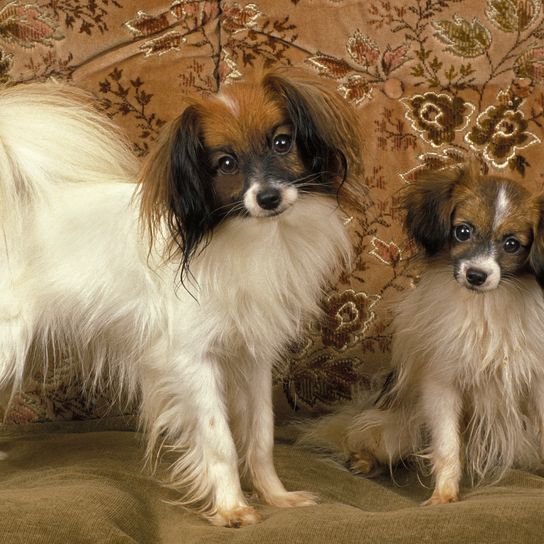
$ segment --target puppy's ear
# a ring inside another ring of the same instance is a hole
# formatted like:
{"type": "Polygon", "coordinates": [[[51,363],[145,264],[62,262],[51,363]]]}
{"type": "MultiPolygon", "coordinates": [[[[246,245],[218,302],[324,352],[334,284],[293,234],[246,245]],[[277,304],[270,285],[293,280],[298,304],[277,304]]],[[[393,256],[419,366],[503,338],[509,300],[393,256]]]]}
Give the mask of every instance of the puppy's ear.
{"type": "Polygon", "coordinates": [[[305,76],[287,77],[278,72],[270,72],[263,77],[263,86],[287,111],[295,130],[298,147],[307,166],[323,184],[328,184],[335,191],[341,188],[344,197],[356,204],[361,199],[361,187],[363,183],[362,146],[360,123],[356,112],[335,90],[330,88],[325,81],[305,76]],[[342,185],[349,175],[349,183],[342,185]]]}
{"type": "Polygon", "coordinates": [[[199,244],[213,230],[214,220],[212,211],[213,191],[208,157],[201,135],[201,113],[197,104],[190,104],[161,134],[155,148],[146,161],[142,170],[140,191],[141,199],[141,219],[148,228],[152,243],[162,228],[167,228],[171,237],[168,258],[181,254],[181,267],[182,275],[187,272],[190,259],[197,249],[199,244]]]}
{"type": "Polygon", "coordinates": [[[536,197],[534,201],[534,214],[533,241],[529,257],[529,262],[539,284],[544,288],[544,193],[536,197]]]}
{"type": "Polygon", "coordinates": [[[432,256],[439,252],[449,240],[451,228],[451,218],[454,207],[452,197],[454,189],[465,172],[458,169],[445,169],[437,171],[422,170],[416,175],[416,179],[405,190],[403,197],[403,205],[406,210],[405,227],[407,233],[420,246],[425,250],[428,256],[432,256]]]}

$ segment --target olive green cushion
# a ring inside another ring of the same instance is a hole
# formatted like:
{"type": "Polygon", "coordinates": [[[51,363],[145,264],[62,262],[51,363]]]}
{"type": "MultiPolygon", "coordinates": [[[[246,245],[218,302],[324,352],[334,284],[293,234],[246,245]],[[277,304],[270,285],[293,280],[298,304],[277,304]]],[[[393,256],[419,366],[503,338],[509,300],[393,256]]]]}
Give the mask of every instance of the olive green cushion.
{"type": "Polygon", "coordinates": [[[395,484],[387,474],[371,480],[356,477],[311,452],[294,447],[290,430],[279,428],[277,432],[276,463],[279,474],[288,489],[307,489],[320,495],[322,501],[318,506],[294,509],[282,509],[263,506],[251,499],[264,517],[259,525],[235,529],[213,527],[194,514],[167,502],[176,498],[175,493],[160,486],[141,469],[141,435],[128,429],[124,422],[116,420],[39,425],[7,430],[0,441],[0,448],[8,454],[7,459],[0,462],[0,543],[197,543],[262,543],[295,544],[437,542],[490,543],[513,543],[544,542],[544,470],[536,475],[513,470],[500,485],[463,491],[463,501],[451,505],[423,507],[419,504],[430,494],[410,471],[397,471],[395,484]]]}

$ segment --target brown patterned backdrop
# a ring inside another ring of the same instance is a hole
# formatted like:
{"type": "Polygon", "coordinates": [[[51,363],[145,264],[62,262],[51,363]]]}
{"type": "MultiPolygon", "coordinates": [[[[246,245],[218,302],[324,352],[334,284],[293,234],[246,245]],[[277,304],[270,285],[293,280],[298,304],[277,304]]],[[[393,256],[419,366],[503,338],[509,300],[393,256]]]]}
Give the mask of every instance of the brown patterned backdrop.
{"type": "MultiPolygon", "coordinates": [[[[127,130],[137,155],[146,156],[163,124],[176,115],[183,94],[195,92],[211,92],[242,77],[255,66],[287,65],[300,67],[336,82],[338,91],[357,107],[366,127],[366,181],[368,193],[350,224],[356,256],[352,274],[343,276],[325,299],[326,319],[309,325],[307,335],[291,349],[276,371],[278,409],[315,409],[349,396],[355,383],[367,386],[376,370],[387,364],[390,342],[388,307],[414,279],[407,262],[411,252],[401,231],[398,192],[418,168],[435,168],[461,160],[469,151],[479,155],[486,168],[522,180],[531,190],[540,191],[544,185],[543,131],[544,115],[544,8],[541,0],[261,0],[256,3],[198,0],[17,0],[0,2],[0,80],[5,84],[48,79],[66,80],[95,94],[98,106],[127,130]]],[[[87,405],[79,398],[77,384],[59,387],[47,380],[44,394],[39,376],[18,399],[6,419],[19,422],[103,415],[109,411],[107,398],[92,399],[87,405]]]]}

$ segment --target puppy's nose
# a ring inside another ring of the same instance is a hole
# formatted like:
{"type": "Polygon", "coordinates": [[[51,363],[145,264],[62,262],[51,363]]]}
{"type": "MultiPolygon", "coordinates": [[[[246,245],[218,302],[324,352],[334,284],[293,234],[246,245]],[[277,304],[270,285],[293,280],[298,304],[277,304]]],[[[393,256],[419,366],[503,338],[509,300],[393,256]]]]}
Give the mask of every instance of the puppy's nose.
{"type": "Polygon", "coordinates": [[[281,201],[281,194],[279,189],[274,187],[268,187],[261,190],[257,193],[256,198],[258,205],[262,208],[268,210],[272,210],[278,207],[281,201]]]}
{"type": "Polygon", "coordinates": [[[472,285],[476,286],[480,286],[486,281],[488,274],[481,270],[474,268],[469,268],[466,273],[466,277],[468,282],[472,285]]]}

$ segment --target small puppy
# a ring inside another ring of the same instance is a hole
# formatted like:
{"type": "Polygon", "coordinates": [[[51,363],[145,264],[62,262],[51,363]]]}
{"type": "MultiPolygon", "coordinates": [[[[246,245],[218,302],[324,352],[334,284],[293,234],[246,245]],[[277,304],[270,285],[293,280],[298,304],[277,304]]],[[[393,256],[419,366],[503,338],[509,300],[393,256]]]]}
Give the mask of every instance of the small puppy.
{"type": "Polygon", "coordinates": [[[458,501],[463,464],[472,481],[501,477],[509,467],[534,468],[544,457],[544,301],[540,284],[544,279],[543,201],[511,180],[494,177],[484,177],[473,167],[421,173],[405,191],[406,231],[427,254],[427,266],[417,287],[409,292],[395,309],[392,361],[394,372],[385,391],[374,405],[367,400],[364,410],[349,406],[319,423],[308,438],[309,442],[341,446],[350,458],[354,471],[370,473],[380,464],[391,464],[416,454],[430,460],[435,480],[434,492],[426,504],[439,504],[458,501]]]}
{"type": "Polygon", "coordinates": [[[250,477],[257,492],[267,504],[286,507],[314,504],[311,493],[286,491],[274,470],[271,369],[307,318],[318,315],[324,281],[351,251],[339,207],[359,197],[361,149],[356,116],[342,99],[319,82],[269,73],[256,83],[240,83],[213,97],[192,100],[166,131],[144,167],[137,186],[134,160],[109,123],[66,90],[39,85],[5,89],[0,95],[0,218],[2,225],[0,323],[0,385],[6,400],[24,384],[32,354],[40,352],[48,363],[60,353],[71,359],[90,391],[105,385],[141,399],[141,419],[148,436],[147,461],[154,465],[162,448],[174,455],[168,483],[183,494],[180,503],[194,505],[215,525],[236,526],[256,523],[260,516],[246,501],[240,483],[240,471],[250,477]]]}

